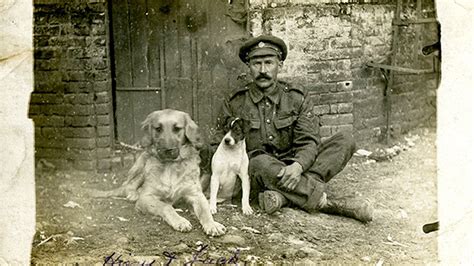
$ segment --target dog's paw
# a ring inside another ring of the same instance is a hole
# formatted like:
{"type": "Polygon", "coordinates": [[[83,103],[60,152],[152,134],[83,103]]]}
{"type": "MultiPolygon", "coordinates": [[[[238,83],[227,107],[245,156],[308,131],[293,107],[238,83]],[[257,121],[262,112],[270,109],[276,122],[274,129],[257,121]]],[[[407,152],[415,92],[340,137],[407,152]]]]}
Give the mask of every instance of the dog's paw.
{"type": "Polygon", "coordinates": [[[216,214],[217,212],[217,207],[214,203],[214,205],[211,204],[210,206],[210,210],[211,214],[216,214]]]}
{"type": "Polygon", "coordinates": [[[203,226],[203,229],[206,234],[212,236],[219,236],[225,234],[226,230],[225,226],[215,221],[203,226]]]}
{"type": "Polygon", "coordinates": [[[138,192],[134,190],[135,191],[127,191],[127,200],[134,202],[138,200],[139,196],[139,193],[138,192]]]}
{"type": "Polygon", "coordinates": [[[192,226],[190,222],[186,219],[182,217],[178,217],[180,218],[176,220],[178,221],[174,221],[173,224],[169,224],[173,227],[174,230],[182,232],[187,232],[191,230],[192,228],[192,226]]]}
{"type": "Polygon", "coordinates": [[[253,213],[253,209],[249,206],[243,206],[242,209],[243,214],[248,215],[252,215],[253,213]]]}

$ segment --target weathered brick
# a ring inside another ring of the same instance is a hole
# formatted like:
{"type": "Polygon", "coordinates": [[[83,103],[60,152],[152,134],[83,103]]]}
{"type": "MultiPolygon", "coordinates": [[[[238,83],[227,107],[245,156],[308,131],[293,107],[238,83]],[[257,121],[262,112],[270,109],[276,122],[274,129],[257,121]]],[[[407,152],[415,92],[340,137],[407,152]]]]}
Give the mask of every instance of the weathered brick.
{"type": "Polygon", "coordinates": [[[111,100],[111,96],[110,98],[109,92],[98,92],[96,93],[95,94],[95,102],[98,103],[109,103],[111,100]]]}
{"type": "Polygon", "coordinates": [[[110,119],[109,115],[98,115],[97,118],[97,124],[100,125],[109,125],[110,123],[110,119]]]}
{"type": "Polygon", "coordinates": [[[81,127],[91,126],[95,126],[97,122],[96,121],[96,117],[94,116],[66,116],[64,121],[66,126],[81,127]]]}
{"type": "Polygon", "coordinates": [[[49,138],[62,138],[63,136],[63,128],[51,127],[44,127],[41,129],[42,137],[49,138]]]}
{"type": "Polygon", "coordinates": [[[37,115],[41,113],[40,108],[40,106],[36,105],[30,105],[29,108],[28,113],[30,116],[33,115],[37,115]]]}
{"type": "Polygon", "coordinates": [[[320,123],[322,125],[331,125],[329,126],[335,125],[339,125],[352,124],[353,122],[353,115],[351,114],[338,114],[334,115],[331,114],[327,115],[323,115],[319,118],[321,118],[320,123]]]}
{"type": "Polygon", "coordinates": [[[340,126],[335,126],[331,127],[331,134],[333,135],[339,132],[343,132],[352,134],[353,132],[353,125],[338,125],[340,126]]]}
{"type": "Polygon", "coordinates": [[[85,50],[85,57],[97,59],[98,58],[102,58],[106,57],[106,48],[104,47],[90,47],[89,49],[85,50]]]}
{"type": "Polygon", "coordinates": [[[325,71],[321,73],[321,77],[324,82],[333,82],[350,79],[352,78],[352,72],[346,71],[335,71],[327,72],[325,71]]]}
{"type": "Polygon", "coordinates": [[[337,82],[336,88],[337,86],[337,91],[351,91],[353,87],[353,82],[348,80],[349,81],[343,81],[337,82]]]}
{"type": "Polygon", "coordinates": [[[35,157],[44,158],[56,158],[60,157],[64,155],[64,149],[54,148],[46,148],[38,147],[39,146],[35,147],[35,157]]]}
{"type": "Polygon", "coordinates": [[[67,82],[72,81],[89,81],[88,77],[88,73],[90,72],[84,71],[68,71],[64,73],[63,72],[63,76],[62,80],[67,82]]]}
{"type": "Polygon", "coordinates": [[[52,115],[54,116],[37,115],[39,116],[32,116],[32,120],[33,119],[36,126],[46,126],[59,127],[64,126],[65,122],[65,121],[64,117],[60,116],[52,115]]]}
{"type": "Polygon", "coordinates": [[[35,59],[34,64],[34,69],[37,70],[47,70],[49,71],[58,70],[60,66],[60,63],[58,59],[35,59]]]}
{"type": "Polygon", "coordinates": [[[331,114],[336,114],[341,113],[339,114],[346,113],[351,113],[353,109],[353,104],[351,103],[340,103],[336,104],[330,104],[331,114]]]}
{"type": "Polygon", "coordinates": [[[97,126],[97,132],[98,136],[102,137],[105,136],[110,136],[111,132],[112,132],[112,130],[110,126],[97,126]]]}
{"type": "Polygon", "coordinates": [[[321,104],[333,103],[350,102],[352,101],[352,92],[338,92],[336,93],[327,93],[321,94],[320,103],[321,104]]]}
{"type": "Polygon", "coordinates": [[[63,116],[67,114],[67,110],[64,106],[63,104],[43,104],[39,106],[41,111],[41,114],[48,115],[46,116],[54,115],[63,116]]]}
{"type": "Polygon", "coordinates": [[[110,171],[112,167],[112,163],[110,158],[107,158],[103,159],[99,159],[97,163],[97,167],[100,172],[108,172],[110,171]]]}
{"type": "Polygon", "coordinates": [[[106,147],[104,148],[97,148],[97,157],[100,158],[107,158],[111,157],[112,153],[112,149],[110,147],[106,147]]]}
{"type": "Polygon", "coordinates": [[[65,146],[69,148],[87,149],[91,149],[96,148],[96,143],[95,139],[91,138],[66,138],[65,141],[65,146]]]}
{"type": "Polygon", "coordinates": [[[328,105],[317,105],[313,107],[313,111],[315,115],[319,115],[328,114],[330,111],[330,106],[328,105]]]}
{"type": "Polygon", "coordinates": [[[96,132],[94,127],[66,127],[68,128],[64,128],[63,133],[65,137],[74,138],[92,138],[96,136],[96,132]]]}
{"type": "Polygon", "coordinates": [[[40,25],[33,27],[33,32],[35,36],[59,36],[60,32],[61,29],[59,25],[54,25],[48,26],[50,25],[38,26],[40,25]]]}
{"type": "Polygon", "coordinates": [[[89,104],[93,103],[94,95],[91,93],[76,93],[74,94],[65,94],[64,97],[66,103],[79,104],[89,104]]]}
{"type": "MultiPolygon", "coordinates": [[[[35,159],[38,161],[40,159],[46,160],[49,164],[51,164],[58,170],[67,170],[71,169],[71,165],[68,160],[67,160],[63,158],[52,158],[54,157],[43,159],[46,157],[41,157],[40,158],[41,154],[39,151],[35,156],[35,159]]],[[[59,155],[61,154],[57,153],[55,154],[59,155]]]]}
{"type": "Polygon", "coordinates": [[[83,81],[85,82],[68,82],[65,87],[65,92],[68,93],[83,93],[90,92],[94,90],[93,85],[94,84],[88,81],[83,81]]]}
{"type": "Polygon", "coordinates": [[[50,139],[40,136],[35,136],[35,147],[48,148],[52,148],[61,149],[65,147],[64,139],[62,138],[50,138],[50,139]]]}
{"type": "Polygon", "coordinates": [[[95,104],[95,110],[96,114],[107,114],[111,113],[111,105],[108,103],[105,103],[101,104],[95,104]]]}
{"type": "Polygon", "coordinates": [[[82,47],[69,47],[67,50],[66,55],[67,53],[67,58],[75,59],[79,59],[86,58],[86,49],[82,47]]]}
{"type": "Polygon", "coordinates": [[[320,136],[324,136],[326,137],[331,135],[331,127],[329,126],[321,126],[320,129],[320,136]]]}
{"type": "Polygon", "coordinates": [[[88,160],[95,159],[97,156],[96,151],[91,149],[87,150],[86,149],[74,148],[70,148],[67,150],[66,157],[68,159],[75,159],[88,160]]]}
{"type": "Polygon", "coordinates": [[[86,77],[87,75],[88,80],[99,81],[106,81],[110,79],[110,72],[107,70],[93,70],[89,72],[86,72],[86,77]]]}
{"type": "Polygon", "coordinates": [[[89,36],[85,38],[86,44],[86,46],[105,46],[106,44],[106,37],[104,36],[89,36]]]}
{"type": "Polygon", "coordinates": [[[94,81],[93,86],[94,91],[99,92],[109,92],[107,91],[111,90],[111,86],[110,82],[106,81],[94,81]]]}
{"type": "Polygon", "coordinates": [[[92,104],[87,105],[75,104],[65,104],[65,108],[68,110],[68,114],[71,115],[83,116],[95,114],[94,107],[92,104]]]}
{"type": "Polygon", "coordinates": [[[98,138],[97,139],[97,146],[100,147],[104,148],[105,147],[110,147],[112,143],[111,142],[111,138],[109,137],[100,137],[98,138]]]}
{"type": "Polygon", "coordinates": [[[62,73],[59,71],[35,71],[34,73],[35,85],[39,84],[38,83],[42,84],[46,84],[50,86],[54,86],[60,84],[62,81],[62,73]]]}
{"type": "Polygon", "coordinates": [[[112,158],[111,162],[111,166],[113,170],[122,170],[123,166],[123,165],[122,161],[120,157],[116,157],[112,158]]]}

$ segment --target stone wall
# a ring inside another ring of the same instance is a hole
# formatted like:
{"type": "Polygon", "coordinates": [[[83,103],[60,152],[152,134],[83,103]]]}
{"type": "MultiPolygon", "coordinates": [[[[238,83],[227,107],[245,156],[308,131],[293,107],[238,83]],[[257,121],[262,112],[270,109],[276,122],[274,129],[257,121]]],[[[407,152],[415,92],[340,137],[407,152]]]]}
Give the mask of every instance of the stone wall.
{"type": "Polygon", "coordinates": [[[63,1],[40,0],[35,2],[34,13],[35,85],[30,104],[30,117],[35,121],[35,142],[37,158],[45,158],[56,166],[61,168],[72,167],[83,170],[102,169],[110,168],[110,157],[112,153],[113,134],[111,73],[109,60],[107,4],[105,0],[63,1]]]}
{"type": "MultiPolygon", "coordinates": [[[[380,4],[383,1],[375,1],[379,4],[343,4],[349,1],[318,1],[314,0],[298,1],[251,1],[249,29],[253,35],[268,33],[278,36],[285,40],[289,46],[289,53],[281,78],[305,87],[310,91],[315,103],[314,111],[318,114],[322,138],[327,137],[339,131],[351,131],[359,142],[378,141],[384,136],[386,128],[385,105],[385,81],[380,70],[367,67],[369,61],[380,62],[389,60],[392,43],[392,21],[394,17],[395,5],[380,4]]],[[[436,73],[417,75],[396,75],[393,88],[391,132],[395,137],[435,116],[436,73]]],[[[394,62],[398,65],[411,68],[433,68],[433,55],[426,57],[421,55],[421,47],[435,42],[437,37],[436,25],[430,25],[411,25],[400,29],[400,49],[395,53],[394,62]]]]}

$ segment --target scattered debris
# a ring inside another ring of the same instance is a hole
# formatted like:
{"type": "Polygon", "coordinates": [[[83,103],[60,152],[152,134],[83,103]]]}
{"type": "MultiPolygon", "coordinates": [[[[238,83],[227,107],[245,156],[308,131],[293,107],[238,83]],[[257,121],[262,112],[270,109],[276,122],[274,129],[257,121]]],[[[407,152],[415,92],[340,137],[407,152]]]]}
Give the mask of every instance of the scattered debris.
{"type": "Polygon", "coordinates": [[[131,220],[118,216],[117,215],[117,219],[123,222],[126,222],[131,220]]]}
{"type": "Polygon", "coordinates": [[[369,262],[371,261],[371,258],[369,256],[365,256],[361,258],[362,261],[369,262]]]}
{"type": "MultiPolygon", "coordinates": [[[[260,257],[253,255],[247,255],[247,256],[244,261],[247,262],[256,262],[260,260],[260,257]]],[[[268,265],[272,265],[270,264],[265,264],[268,265]]]]}
{"type": "Polygon", "coordinates": [[[172,247],[171,246],[171,250],[172,250],[177,253],[182,253],[188,250],[189,247],[184,243],[181,243],[176,245],[172,247]]]}
{"type": "Polygon", "coordinates": [[[227,244],[233,244],[239,246],[244,246],[246,242],[246,241],[243,237],[236,235],[232,235],[226,234],[228,235],[224,235],[222,238],[218,239],[219,242],[227,244]]]}
{"type": "Polygon", "coordinates": [[[384,149],[378,149],[369,156],[367,157],[370,159],[372,159],[376,161],[385,161],[390,160],[396,156],[403,150],[400,146],[396,145],[392,146],[392,147],[384,149]]]}
{"type": "Polygon", "coordinates": [[[240,229],[243,231],[244,231],[257,234],[261,234],[261,232],[255,229],[250,227],[245,226],[240,229]]]}
{"type": "Polygon", "coordinates": [[[387,236],[387,240],[390,242],[382,242],[382,243],[390,245],[397,246],[408,247],[408,246],[397,241],[393,240],[392,236],[390,234],[387,236]]]}
{"type": "Polygon", "coordinates": [[[67,203],[63,205],[64,207],[69,208],[79,208],[83,209],[81,208],[84,208],[77,203],[73,201],[68,201],[67,203]]]}
{"type": "Polygon", "coordinates": [[[374,265],[378,266],[382,266],[384,262],[384,259],[382,258],[374,265]]]}
{"type": "Polygon", "coordinates": [[[354,156],[363,157],[367,157],[371,155],[372,153],[372,152],[362,149],[357,150],[354,154],[354,156]]]}
{"type": "Polygon", "coordinates": [[[48,237],[39,243],[37,246],[38,247],[50,241],[51,240],[55,241],[58,239],[62,239],[65,245],[76,244],[78,240],[84,240],[84,238],[80,237],[75,237],[73,232],[69,231],[67,233],[59,234],[55,234],[48,237]]]}
{"type": "Polygon", "coordinates": [[[400,209],[400,213],[399,215],[401,219],[407,219],[408,217],[408,215],[406,211],[402,209],[400,209]]]}

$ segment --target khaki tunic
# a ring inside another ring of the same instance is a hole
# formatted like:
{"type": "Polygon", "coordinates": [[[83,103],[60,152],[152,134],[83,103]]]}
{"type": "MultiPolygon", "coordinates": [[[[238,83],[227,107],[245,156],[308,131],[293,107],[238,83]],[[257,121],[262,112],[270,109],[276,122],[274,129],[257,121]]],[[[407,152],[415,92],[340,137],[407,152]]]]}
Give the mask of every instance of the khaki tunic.
{"type": "Polygon", "coordinates": [[[318,126],[314,123],[315,117],[312,110],[313,106],[311,99],[303,89],[295,87],[283,82],[278,82],[272,92],[266,95],[253,83],[249,83],[244,87],[234,90],[224,102],[221,113],[217,121],[217,133],[213,143],[218,143],[225,133],[226,123],[237,117],[251,121],[251,129],[246,139],[247,150],[251,158],[262,153],[271,154],[280,160],[289,162],[295,161],[301,164],[304,171],[308,170],[314,162],[318,152],[317,148],[320,143],[319,130],[318,126]]]}

